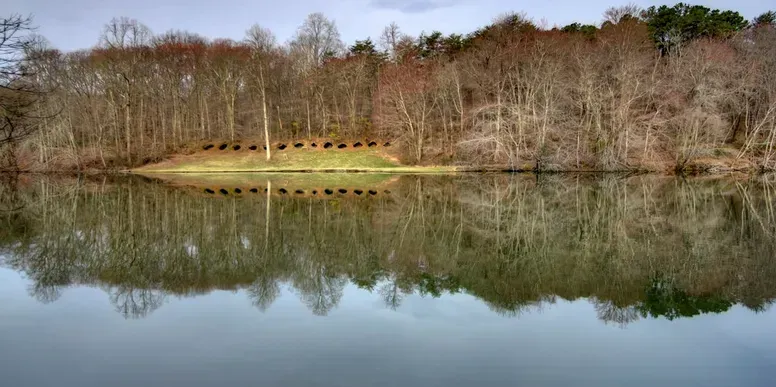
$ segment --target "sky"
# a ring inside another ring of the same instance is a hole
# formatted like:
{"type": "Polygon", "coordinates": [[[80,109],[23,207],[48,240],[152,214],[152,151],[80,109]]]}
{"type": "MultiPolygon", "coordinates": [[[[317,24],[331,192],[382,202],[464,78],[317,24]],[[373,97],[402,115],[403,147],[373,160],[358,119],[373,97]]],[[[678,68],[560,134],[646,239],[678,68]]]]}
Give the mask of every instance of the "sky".
{"type": "MultiPolygon", "coordinates": [[[[467,33],[490,23],[497,16],[509,11],[524,12],[532,19],[549,27],[556,25],[561,26],[577,21],[583,23],[600,23],[602,14],[608,6],[624,4],[628,1],[576,0],[536,1],[502,0],[249,0],[129,0],[0,0],[0,8],[5,13],[31,14],[38,28],[37,32],[47,38],[55,48],[65,51],[89,48],[97,43],[103,25],[114,17],[124,16],[133,18],[150,27],[155,34],[171,30],[186,30],[211,38],[242,39],[246,30],[254,23],[271,29],[282,43],[288,41],[308,14],[319,11],[336,22],[343,40],[347,45],[370,36],[375,42],[383,28],[391,22],[396,22],[404,33],[415,36],[424,31],[440,30],[444,33],[467,33]]],[[[688,2],[713,8],[732,9],[741,12],[748,20],[776,6],[772,0],[699,0],[688,2]]],[[[635,2],[643,7],[665,2],[641,0],[635,2]]]]}

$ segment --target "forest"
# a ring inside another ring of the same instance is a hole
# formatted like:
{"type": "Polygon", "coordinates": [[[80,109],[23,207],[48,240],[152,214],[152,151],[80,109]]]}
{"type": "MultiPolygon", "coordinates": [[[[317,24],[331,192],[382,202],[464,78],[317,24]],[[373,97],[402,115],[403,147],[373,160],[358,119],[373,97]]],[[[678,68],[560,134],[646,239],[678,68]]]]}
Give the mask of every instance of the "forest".
{"type": "Polygon", "coordinates": [[[105,23],[96,46],[73,52],[60,52],[35,32],[34,19],[16,14],[0,19],[0,157],[4,169],[60,171],[127,168],[159,161],[170,155],[198,150],[205,142],[251,139],[264,143],[280,140],[322,138],[345,139],[377,138],[392,142],[407,164],[500,166],[524,170],[682,170],[702,161],[717,160],[761,171],[776,168],[776,12],[768,11],[750,21],[737,12],[681,3],[643,9],[633,4],[605,9],[600,25],[548,26],[518,12],[497,16],[492,23],[468,34],[446,34],[436,31],[409,37],[394,22],[386,27],[381,36],[343,43],[334,21],[319,13],[309,14],[289,41],[281,43],[266,27],[250,26],[241,41],[204,37],[188,31],[153,32],[139,21],[120,16],[105,23]]]}

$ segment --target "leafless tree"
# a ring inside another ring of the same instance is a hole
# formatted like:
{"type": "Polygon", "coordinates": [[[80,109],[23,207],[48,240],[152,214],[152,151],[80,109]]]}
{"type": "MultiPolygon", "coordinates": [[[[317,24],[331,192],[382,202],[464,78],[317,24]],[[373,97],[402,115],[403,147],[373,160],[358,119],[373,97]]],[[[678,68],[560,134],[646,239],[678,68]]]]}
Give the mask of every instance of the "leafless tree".
{"type": "Polygon", "coordinates": [[[603,19],[605,23],[607,22],[612,24],[616,24],[628,18],[636,18],[640,17],[642,11],[641,7],[634,3],[629,3],[622,6],[613,7],[609,7],[603,14],[603,19]]]}
{"type": "Polygon", "coordinates": [[[277,41],[275,36],[269,29],[263,28],[258,25],[253,25],[246,33],[245,41],[251,48],[253,61],[258,67],[258,77],[255,77],[259,88],[262,102],[262,113],[265,144],[266,160],[270,160],[271,156],[271,151],[269,131],[269,122],[267,96],[267,83],[265,75],[277,48],[277,41]]]}
{"type": "Polygon", "coordinates": [[[334,21],[328,19],[321,13],[312,13],[298,29],[294,38],[290,44],[291,48],[297,50],[302,53],[306,68],[312,68],[322,65],[324,60],[327,55],[339,55],[344,49],[344,45],[341,40],[339,32],[334,21]]]}
{"type": "Polygon", "coordinates": [[[134,19],[126,17],[112,18],[111,21],[104,26],[100,40],[100,44],[107,48],[122,49],[132,47],[137,47],[149,44],[152,38],[152,32],[148,27],[134,19]]]}
{"type": "Polygon", "coordinates": [[[7,157],[7,163],[15,167],[16,159],[13,153],[15,142],[32,134],[36,128],[36,118],[41,117],[41,112],[35,111],[35,107],[42,96],[42,91],[34,81],[34,67],[30,65],[28,59],[37,55],[36,39],[32,34],[33,28],[31,18],[18,15],[13,15],[9,17],[0,19],[0,152],[7,157]]]}
{"type": "Polygon", "coordinates": [[[404,35],[401,31],[399,26],[394,22],[392,22],[383,29],[378,42],[381,49],[388,54],[389,59],[394,62],[397,58],[397,48],[404,35]]]}

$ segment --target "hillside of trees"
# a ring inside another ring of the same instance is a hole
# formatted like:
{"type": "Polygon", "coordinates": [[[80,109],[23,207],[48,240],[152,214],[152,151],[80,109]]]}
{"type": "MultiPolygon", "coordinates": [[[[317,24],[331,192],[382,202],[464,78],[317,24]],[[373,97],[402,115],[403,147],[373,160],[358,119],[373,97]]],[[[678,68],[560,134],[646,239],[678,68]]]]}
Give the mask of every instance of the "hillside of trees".
{"type": "Polygon", "coordinates": [[[34,33],[34,20],[16,15],[0,20],[0,153],[5,167],[29,170],[109,169],[150,163],[175,153],[200,147],[205,141],[253,138],[260,142],[304,138],[385,139],[397,144],[405,163],[498,166],[536,170],[578,170],[681,169],[707,160],[726,160],[730,164],[765,170],[776,167],[776,13],[769,11],[749,22],[738,12],[683,4],[642,9],[633,5],[606,9],[601,25],[544,26],[516,12],[497,17],[492,23],[466,35],[433,32],[414,37],[403,34],[397,24],[388,25],[381,36],[344,44],[334,21],[317,12],[308,16],[290,41],[280,44],[272,32],[257,25],[250,27],[241,41],[207,38],[184,30],[155,34],[139,21],[119,17],[105,24],[96,47],[73,52],[60,52],[34,33]]]}

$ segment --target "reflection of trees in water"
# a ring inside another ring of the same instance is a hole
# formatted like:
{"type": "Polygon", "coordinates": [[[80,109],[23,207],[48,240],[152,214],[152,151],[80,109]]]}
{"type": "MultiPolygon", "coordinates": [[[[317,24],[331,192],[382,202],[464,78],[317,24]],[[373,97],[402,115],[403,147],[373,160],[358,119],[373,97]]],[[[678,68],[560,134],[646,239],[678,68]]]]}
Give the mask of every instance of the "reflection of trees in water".
{"type": "Polygon", "coordinates": [[[643,317],[664,317],[669,320],[671,320],[682,317],[691,317],[708,313],[719,313],[727,311],[734,303],[718,295],[690,295],[685,291],[677,288],[672,284],[662,278],[658,277],[653,279],[651,285],[647,288],[645,300],[640,303],[636,308],[643,317]]]}
{"type": "Polygon", "coordinates": [[[591,301],[595,308],[598,318],[602,321],[608,324],[613,324],[622,327],[624,327],[630,323],[638,320],[640,316],[639,312],[635,306],[620,306],[616,305],[610,300],[602,300],[592,299],[591,301]]]}
{"type": "Polygon", "coordinates": [[[263,312],[267,310],[280,294],[280,287],[276,280],[265,276],[261,276],[254,281],[246,290],[249,298],[254,306],[263,312]]]}
{"type": "Polygon", "coordinates": [[[406,295],[404,293],[394,279],[388,281],[380,286],[378,292],[387,307],[395,311],[401,304],[406,295]]]}
{"type": "Polygon", "coordinates": [[[57,300],[61,297],[63,290],[61,286],[55,285],[48,285],[42,282],[33,282],[28,291],[35,299],[44,304],[48,304],[57,300]]]}
{"type": "Polygon", "coordinates": [[[147,289],[140,289],[121,286],[110,290],[110,302],[114,306],[116,311],[121,314],[124,318],[141,318],[145,317],[163,305],[166,298],[164,292],[147,289]]]}
{"type": "Polygon", "coordinates": [[[330,311],[336,307],[342,297],[344,288],[347,284],[347,278],[334,274],[328,274],[324,267],[309,276],[304,276],[291,283],[299,294],[301,299],[315,315],[324,316],[330,311]]]}
{"type": "Polygon", "coordinates": [[[360,200],[273,199],[270,207],[263,195],[236,197],[205,197],[188,191],[133,180],[73,182],[40,180],[29,190],[12,190],[3,205],[24,208],[1,214],[0,251],[9,252],[5,265],[26,273],[33,283],[29,292],[43,302],[55,301],[65,287],[79,283],[110,287],[111,301],[125,317],[142,317],[162,305],[166,294],[191,296],[217,289],[244,289],[257,309],[266,310],[280,294],[280,284],[289,284],[314,314],[325,315],[338,305],[348,281],[373,293],[394,310],[412,293],[437,297],[446,293],[464,292],[478,297],[497,313],[512,316],[540,310],[557,299],[591,299],[601,320],[622,326],[641,317],[663,316],[671,318],[723,311],[738,302],[756,311],[767,308],[776,295],[776,262],[772,261],[776,220],[772,206],[774,179],[768,176],[744,182],[717,180],[683,180],[651,176],[594,178],[555,175],[533,176],[496,175],[487,177],[403,177],[390,196],[360,200]]]}

